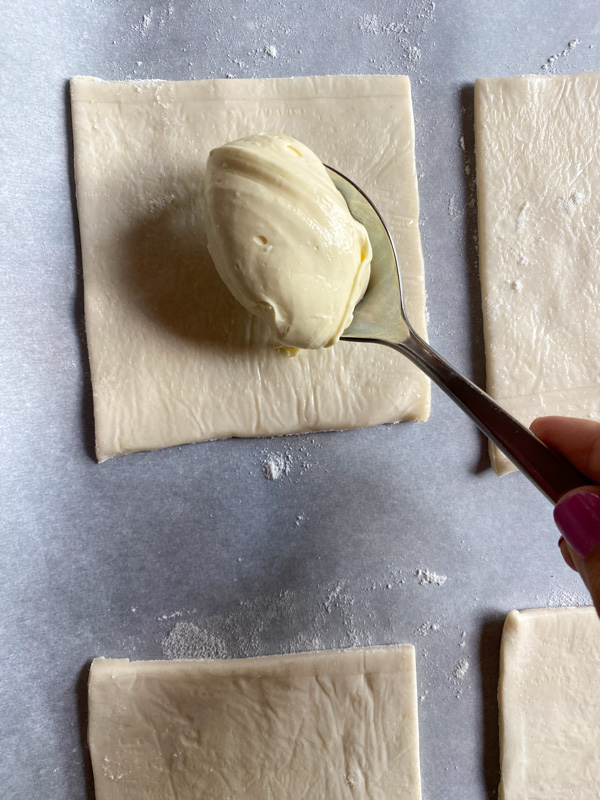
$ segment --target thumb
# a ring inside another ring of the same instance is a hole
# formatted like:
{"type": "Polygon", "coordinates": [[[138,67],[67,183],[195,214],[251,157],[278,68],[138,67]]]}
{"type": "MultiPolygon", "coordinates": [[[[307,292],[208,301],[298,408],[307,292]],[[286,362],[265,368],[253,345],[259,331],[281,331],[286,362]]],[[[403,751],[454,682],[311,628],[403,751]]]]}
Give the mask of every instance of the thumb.
{"type": "Polygon", "coordinates": [[[575,565],[582,576],[600,613],[600,487],[581,487],[565,495],[557,504],[554,510],[554,518],[557,525],[567,543],[575,565]]]}

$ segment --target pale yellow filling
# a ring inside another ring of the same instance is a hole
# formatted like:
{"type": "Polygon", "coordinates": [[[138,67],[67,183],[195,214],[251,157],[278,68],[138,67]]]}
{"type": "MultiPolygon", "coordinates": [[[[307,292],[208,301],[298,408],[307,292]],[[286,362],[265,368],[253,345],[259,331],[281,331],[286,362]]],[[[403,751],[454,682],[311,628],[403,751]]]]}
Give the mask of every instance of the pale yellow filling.
{"type": "Polygon", "coordinates": [[[287,353],[294,354],[299,349],[314,349],[333,345],[352,321],[355,306],[364,295],[369,281],[372,250],[365,227],[353,218],[343,197],[336,188],[319,158],[305,145],[287,136],[263,133],[243,138],[212,150],[208,159],[204,184],[205,222],[209,250],[219,275],[239,302],[252,313],[265,320],[287,353]]]}

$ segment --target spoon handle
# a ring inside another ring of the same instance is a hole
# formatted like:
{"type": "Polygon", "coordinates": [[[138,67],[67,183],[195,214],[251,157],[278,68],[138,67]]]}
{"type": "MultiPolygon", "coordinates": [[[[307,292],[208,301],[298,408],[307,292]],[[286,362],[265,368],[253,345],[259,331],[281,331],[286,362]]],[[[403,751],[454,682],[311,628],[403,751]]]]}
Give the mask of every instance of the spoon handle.
{"type": "Polygon", "coordinates": [[[423,371],[452,399],[468,414],[480,429],[540,490],[554,504],[568,492],[581,486],[592,485],[591,481],[560,456],[550,449],[529,430],[503,409],[487,394],[457,371],[411,329],[409,335],[403,342],[396,344],[380,341],[401,352],[423,371]]]}

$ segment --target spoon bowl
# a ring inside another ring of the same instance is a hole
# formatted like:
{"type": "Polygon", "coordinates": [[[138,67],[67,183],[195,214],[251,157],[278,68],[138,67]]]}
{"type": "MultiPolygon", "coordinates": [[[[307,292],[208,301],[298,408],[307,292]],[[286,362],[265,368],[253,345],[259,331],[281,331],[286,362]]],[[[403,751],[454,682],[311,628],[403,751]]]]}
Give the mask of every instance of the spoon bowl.
{"type": "Polygon", "coordinates": [[[450,365],[413,329],[407,317],[403,299],[401,273],[393,241],[385,222],[368,196],[346,176],[331,167],[326,166],[331,179],[346,201],[353,217],[364,225],[370,238],[373,254],[371,266],[371,277],[364,297],[355,309],[353,320],[341,338],[348,341],[377,343],[391,347],[407,357],[433,380],[475,423],[479,428],[537,487],[554,504],[569,491],[590,484],[589,480],[564,459],[550,449],[529,430],[503,409],[487,394],[450,365]]]}

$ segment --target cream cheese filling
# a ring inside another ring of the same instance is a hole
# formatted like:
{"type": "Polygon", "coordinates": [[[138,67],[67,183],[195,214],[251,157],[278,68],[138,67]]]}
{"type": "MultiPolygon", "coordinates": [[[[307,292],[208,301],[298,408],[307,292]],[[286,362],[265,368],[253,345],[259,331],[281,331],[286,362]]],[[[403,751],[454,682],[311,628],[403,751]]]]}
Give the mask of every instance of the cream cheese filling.
{"type": "Polygon", "coordinates": [[[319,158],[304,144],[288,136],[264,133],[237,140],[212,150],[208,159],[204,183],[205,221],[209,251],[220,276],[234,296],[245,308],[267,322],[279,344],[292,354],[298,349],[315,349],[334,345],[352,320],[355,306],[364,295],[369,281],[372,253],[368,235],[363,225],[353,218],[344,199],[335,186],[319,158]]]}

